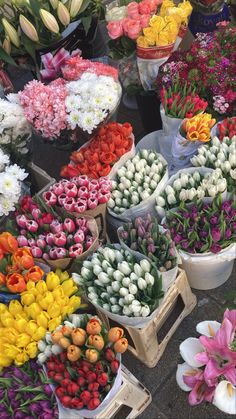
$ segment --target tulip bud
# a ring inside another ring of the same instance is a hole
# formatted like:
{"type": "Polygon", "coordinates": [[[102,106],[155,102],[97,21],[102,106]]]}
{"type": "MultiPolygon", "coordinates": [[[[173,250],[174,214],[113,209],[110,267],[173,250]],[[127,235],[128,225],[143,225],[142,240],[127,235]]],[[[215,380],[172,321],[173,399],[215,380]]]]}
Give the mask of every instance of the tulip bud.
{"type": "Polygon", "coordinates": [[[31,247],[36,245],[36,240],[32,238],[31,238],[29,239],[28,240],[28,245],[31,247]]]}
{"type": "Polygon", "coordinates": [[[50,31],[54,33],[58,34],[60,29],[59,30],[59,26],[55,18],[51,13],[46,10],[41,8],[39,12],[41,18],[46,28],[50,31]]]}
{"type": "Polygon", "coordinates": [[[85,236],[83,231],[80,228],[74,235],[74,239],[75,243],[83,243],[84,239],[85,241],[85,236]]]}
{"type": "Polygon", "coordinates": [[[4,28],[6,34],[8,35],[11,42],[13,44],[18,48],[20,47],[20,40],[17,32],[15,28],[10,24],[6,18],[3,18],[2,20],[2,24],[4,28]]]}
{"type": "MultiPolygon", "coordinates": [[[[59,220],[54,219],[51,223],[50,225],[51,231],[55,234],[62,232],[63,232],[63,224],[58,221],[59,220]]],[[[47,242],[47,239],[46,240],[47,242]]]]}
{"type": "Polygon", "coordinates": [[[74,245],[70,246],[69,251],[69,257],[72,258],[76,258],[80,256],[83,252],[83,247],[81,243],[77,243],[74,245]]]}
{"type": "Polygon", "coordinates": [[[63,26],[68,26],[70,22],[70,15],[68,10],[64,4],[60,1],[58,2],[57,13],[58,17],[63,26]]]}
{"type": "Polygon", "coordinates": [[[128,342],[126,338],[122,338],[118,340],[114,343],[114,351],[118,353],[124,353],[128,348],[128,342]]]}
{"type": "Polygon", "coordinates": [[[54,244],[59,247],[62,247],[66,245],[67,239],[67,238],[64,232],[60,232],[55,234],[54,233],[53,241],[54,239],[54,244]]]}
{"type": "Polygon", "coordinates": [[[28,218],[24,215],[17,215],[16,217],[16,221],[19,227],[20,227],[24,229],[26,228],[26,224],[28,220],[28,218]]]}
{"type": "Polygon", "coordinates": [[[41,248],[44,248],[46,246],[46,242],[45,239],[41,238],[38,238],[36,241],[36,245],[41,248]]]}
{"type": "Polygon", "coordinates": [[[75,184],[71,182],[72,183],[67,183],[65,186],[65,192],[68,198],[69,197],[73,197],[73,198],[77,196],[78,189],[77,188],[75,184]]]}
{"type": "Polygon", "coordinates": [[[89,194],[89,192],[87,188],[88,187],[82,186],[78,189],[78,197],[83,199],[87,199],[89,196],[90,193],[91,195],[92,190],[89,194]]]}
{"type": "Polygon", "coordinates": [[[36,246],[32,246],[31,249],[32,256],[35,258],[41,258],[43,254],[42,250],[38,247],[36,246]]]}
{"type": "Polygon", "coordinates": [[[26,237],[22,235],[21,235],[17,237],[17,240],[20,247],[28,246],[28,241],[26,237]]]}
{"type": "Polygon", "coordinates": [[[69,233],[73,233],[75,230],[75,224],[73,220],[69,218],[66,218],[64,221],[64,226],[65,230],[69,232],[69,233]]]}
{"type": "Polygon", "coordinates": [[[88,207],[89,209],[93,209],[97,207],[98,205],[98,199],[96,198],[91,198],[91,196],[88,200],[88,207]]]}
{"type": "Polygon", "coordinates": [[[86,249],[89,249],[92,245],[94,242],[95,238],[91,236],[87,236],[86,238],[86,242],[85,245],[86,249]]]}
{"type": "Polygon", "coordinates": [[[44,192],[42,196],[44,200],[48,206],[52,206],[56,204],[57,202],[57,196],[51,191],[48,191],[44,192]]]}
{"type": "Polygon", "coordinates": [[[38,34],[34,26],[33,25],[24,15],[20,14],[19,19],[20,26],[22,31],[24,32],[26,36],[34,42],[38,42],[39,40],[38,34]]]}
{"type": "Polygon", "coordinates": [[[57,248],[53,247],[55,248],[50,249],[49,254],[50,258],[55,259],[61,259],[66,258],[67,254],[67,250],[65,248],[59,247],[55,247],[57,248]]]}
{"type": "Polygon", "coordinates": [[[60,206],[64,206],[65,200],[66,202],[67,195],[65,193],[61,193],[58,197],[58,202],[60,206]]]}
{"type": "Polygon", "coordinates": [[[73,197],[69,197],[67,196],[63,204],[64,207],[66,211],[71,212],[76,211],[77,213],[75,206],[76,204],[77,206],[75,199],[73,197]]]}
{"type": "Polygon", "coordinates": [[[27,220],[26,224],[25,228],[26,226],[26,229],[32,233],[38,232],[37,231],[39,227],[38,223],[36,221],[32,220],[27,220]]]}
{"type": "Polygon", "coordinates": [[[79,198],[77,202],[74,206],[74,211],[79,214],[80,214],[86,211],[87,207],[87,202],[84,200],[80,199],[79,198]]]}
{"type": "Polygon", "coordinates": [[[7,54],[8,52],[9,56],[11,52],[11,45],[9,36],[6,36],[6,37],[3,42],[3,48],[7,54]]]}

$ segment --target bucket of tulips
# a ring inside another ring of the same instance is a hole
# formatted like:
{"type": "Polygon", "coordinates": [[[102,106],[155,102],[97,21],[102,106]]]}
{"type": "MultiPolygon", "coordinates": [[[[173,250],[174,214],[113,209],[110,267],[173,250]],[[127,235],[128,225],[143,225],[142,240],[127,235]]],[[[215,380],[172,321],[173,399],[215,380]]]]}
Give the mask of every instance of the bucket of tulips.
{"type": "Polygon", "coordinates": [[[139,150],[133,158],[128,160],[125,164],[119,167],[116,174],[113,178],[112,184],[111,197],[108,204],[109,223],[117,229],[125,221],[154,212],[155,198],[166,182],[168,178],[167,162],[162,156],[155,151],[143,149],[145,150],[139,150]]]}
{"type": "Polygon", "coordinates": [[[124,225],[118,229],[118,236],[121,246],[135,255],[142,254],[148,258],[156,268],[162,279],[164,293],[176,278],[178,269],[177,262],[177,253],[173,242],[168,231],[163,229],[163,227],[159,225],[157,219],[148,215],[144,218],[139,217],[131,222],[124,225]]]}
{"type": "Polygon", "coordinates": [[[189,393],[188,400],[191,407],[206,402],[211,403],[217,408],[225,414],[236,416],[235,358],[236,326],[235,320],[236,316],[236,310],[225,310],[222,323],[214,320],[208,320],[197,323],[196,330],[201,336],[197,338],[191,336],[181,343],[179,349],[184,362],[178,365],[176,376],[177,383],[182,390],[189,393]]]}
{"type": "Polygon", "coordinates": [[[7,367],[13,364],[20,366],[31,359],[36,358],[38,351],[38,342],[58,327],[66,316],[75,312],[81,305],[81,299],[79,295],[79,290],[73,280],[66,271],[55,270],[56,272],[49,272],[44,280],[40,280],[36,282],[29,280],[26,285],[26,290],[20,294],[20,301],[13,300],[7,305],[0,303],[0,311],[1,331],[0,342],[1,348],[0,365],[0,369],[7,367]]]}
{"type": "Polygon", "coordinates": [[[118,323],[136,328],[144,327],[150,321],[154,318],[159,309],[160,301],[164,294],[162,290],[162,279],[148,258],[143,255],[138,253],[134,254],[122,248],[119,244],[99,248],[93,255],[91,259],[83,262],[80,274],[73,273],[73,280],[83,288],[89,301],[100,311],[113,320],[118,323]]]}
{"type": "Polygon", "coordinates": [[[108,331],[98,317],[89,315],[79,315],[73,314],[65,321],[48,337],[47,341],[43,340],[39,342],[38,347],[41,352],[38,356],[38,361],[43,364],[49,378],[52,380],[58,404],[59,415],[62,417],[69,417],[72,415],[89,418],[94,418],[104,410],[115,396],[122,383],[121,368],[121,353],[124,353],[128,347],[128,342],[124,335],[123,329],[119,327],[112,328],[108,331]]]}
{"type": "Polygon", "coordinates": [[[73,177],[70,180],[66,179],[61,179],[42,194],[42,198],[46,205],[54,210],[58,213],[68,217],[72,216],[76,218],[83,216],[93,217],[97,223],[99,234],[99,238],[106,238],[106,209],[107,203],[110,197],[111,182],[107,178],[91,179],[85,174],[73,177]]]}
{"type": "Polygon", "coordinates": [[[17,240],[20,247],[25,246],[29,247],[34,257],[44,261],[53,268],[65,269],[75,263],[84,259],[98,247],[98,229],[94,217],[84,216],[76,218],[72,216],[69,217],[61,216],[54,212],[49,212],[50,207],[46,207],[46,212],[44,212],[45,206],[40,198],[36,198],[38,203],[29,196],[24,196],[21,201],[15,218],[19,233],[17,240]]]}
{"type": "Polygon", "coordinates": [[[228,192],[236,194],[236,135],[229,139],[229,137],[225,137],[221,140],[217,137],[215,137],[207,144],[203,146],[199,147],[198,152],[191,160],[192,165],[198,167],[204,166],[206,167],[215,169],[216,168],[221,170],[222,175],[227,181],[227,188],[228,192]]]}
{"type": "Polygon", "coordinates": [[[172,155],[172,161],[174,165],[177,169],[185,166],[189,164],[191,158],[197,151],[199,146],[203,143],[209,142],[211,137],[210,134],[211,129],[216,122],[214,118],[212,118],[211,114],[203,113],[192,117],[188,119],[184,119],[183,123],[180,126],[178,134],[175,137],[172,143],[172,147],[171,151],[172,155]]]}
{"type": "Polygon", "coordinates": [[[225,118],[224,120],[219,122],[212,128],[211,133],[211,137],[214,138],[215,136],[219,138],[220,141],[222,141],[224,137],[228,137],[231,140],[234,135],[235,137],[236,133],[236,117],[228,117],[230,118],[225,118]]]}
{"type": "Polygon", "coordinates": [[[13,417],[16,419],[20,419],[36,417],[44,419],[58,419],[58,411],[56,399],[50,386],[49,381],[41,366],[34,360],[30,360],[20,367],[15,366],[11,366],[4,368],[4,371],[0,373],[0,378],[1,388],[0,392],[1,396],[0,413],[1,419],[8,419],[13,417]]]}
{"type": "Polygon", "coordinates": [[[1,257],[0,264],[0,301],[7,304],[10,301],[15,299],[20,300],[21,293],[25,291],[29,281],[36,283],[41,280],[43,280],[50,269],[46,263],[41,263],[34,260],[32,253],[28,247],[20,247],[15,237],[7,231],[0,234],[0,253],[1,257]]]}
{"type": "Polygon", "coordinates": [[[135,141],[132,126],[127,122],[123,124],[112,122],[101,127],[96,135],[88,142],[76,151],[73,152],[70,157],[71,161],[67,166],[62,167],[61,172],[62,177],[70,178],[81,175],[86,175],[92,179],[98,179],[105,176],[111,177],[116,169],[117,162],[122,163],[135,155],[135,141]]]}
{"type": "Polygon", "coordinates": [[[208,105],[208,103],[200,98],[195,92],[195,87],[194,89],[186,83],[180,82],[178,77],[169,88],[164,87],[160,90],[161,102],[160,113],[161,115],[163,131],[164,135],[160,144],[161,153],[165,156],[171,156],[171,149],[173,138],[177,133],[184,118],[191,118],[196,115],[204,112],[208,105]]]}
{"type": "Polygon", "coordinates": [[[167,211],[180,206],[181,202],[188,203],[198,200],[202,200],[206,203],[212,201],[218,194],[222,194],[222,199],[226,199],[227,195],[227,180],[224,178],[220,169],[213,170],[209,168],[202,167],[198,168],[189,168],[180,170],[170,178],[156,199],[156,210],[159,217],[163,218],[167,211]]]}
{"type": "Polygon", "coordinates": [[[236,256],[236,202],[232,200],[223,201],[220,194],[210,203],[199,202],[188,206],[182,203],[178,210],[167,212],[164,226],[169,227],[172,238],[182,260],[182,265],[187,274],[191,287],[206,290],[216,288],[226,282],[231,274],[236,256]]]}

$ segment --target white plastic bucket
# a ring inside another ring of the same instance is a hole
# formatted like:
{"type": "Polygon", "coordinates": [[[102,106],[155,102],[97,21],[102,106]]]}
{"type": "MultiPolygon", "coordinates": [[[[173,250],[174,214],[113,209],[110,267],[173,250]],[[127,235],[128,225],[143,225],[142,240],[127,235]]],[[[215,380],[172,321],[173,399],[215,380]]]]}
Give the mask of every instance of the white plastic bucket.
{"type": "Polygon", "coordinates": [[[214,289],[220,286],[226,282],[230,276],[232,272],[234,263],[234,259],[236,258],[236,242],[221,251],[217,255],[209,252],[205,254],[192,254],[179,250],[179,253],[182,260],[182,268],[185,270],[191,287],[195,289],[202,290],[207,290],[214,289]]]}

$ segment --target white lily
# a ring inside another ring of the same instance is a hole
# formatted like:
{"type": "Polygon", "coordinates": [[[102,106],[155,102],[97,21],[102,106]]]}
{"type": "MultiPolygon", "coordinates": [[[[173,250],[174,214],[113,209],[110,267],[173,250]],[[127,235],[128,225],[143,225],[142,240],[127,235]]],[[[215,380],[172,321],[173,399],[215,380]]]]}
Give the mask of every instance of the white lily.
{"type": "Polygon", "coordinates": [[[178,364],[176,374],[176,379],[177,383],[182,390],[187,392],[192,390],[191,387],[187,386],[184,381],[183,378],[184,375],[195,375],[199,370],[190,366],[188,363],[185,362],[181,364],[178,364]]]}
{"type": "Polygon", "coordinates": [[[199,353],[204,351],[204,349],[200,342],[198,338],[190,337],[189,337],[181,343],[179,348],[180,352],[181,355],[185,362],[187,362],[190,366],[198,368],[199,367],[205,365],[200,362],[196,360],[195,359],[195,355],[199,353]]]}
{"type": "Polygon", "coordinates": [[[217,386],[215,390],[214,398],[212,403],[219,409],[224,412],[228,414],[236,415],[236,387],[232,385],[229,381],[224,380],[220,382],[217,386]]]}
{"type": "Polygon", "coordinates": [[[198,323],[196,327],[196,330],[199,334],[211,337],[215,336],[221,325],[222,324],[216,321],[203,321],[199,323],[198,323]]]}

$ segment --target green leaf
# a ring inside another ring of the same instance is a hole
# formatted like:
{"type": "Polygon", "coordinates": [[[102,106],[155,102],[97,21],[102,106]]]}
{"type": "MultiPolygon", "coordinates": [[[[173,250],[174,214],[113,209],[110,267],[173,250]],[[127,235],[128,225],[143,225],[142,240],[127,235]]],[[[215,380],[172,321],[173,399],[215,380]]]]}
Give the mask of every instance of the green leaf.
{"type": "Polygon", "coordinates": [[[3,47],[0,46],[0,59],[9,64],[14,66],[18,66],[17,65],[13,58],[7,53],[6,52],[3,48],[3,47]]]}
{"type": "Polygon", "coordinates": [[[86,10],[90,3],[90,0],[84,0],[81,7],[79,11],[79,14],[81,14],[86,10]]]}
{"type": "Polygon", "coordinates": [[[91,25],[92,20],[92,16],[85,16],[87,17],[82,17],[81,20],[83,26],[86,34],[87,35],[91,25]]]}
{"type": "Polygon", "coordinates": [[[31,8],[34,13],[37,17],[41,17],[40,16],[39,10],[43,7],[42,6],[37,0],[29,0],[31,8]]]}
{"type": "Polygon", "coordinates": [[[32,58],[35,63],[36,63],[35,45],[35,43],[31,40],[22,32],[21,35],[22,43],[23,43],[26,50],[32,58]]]}

